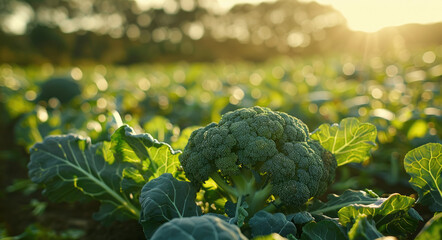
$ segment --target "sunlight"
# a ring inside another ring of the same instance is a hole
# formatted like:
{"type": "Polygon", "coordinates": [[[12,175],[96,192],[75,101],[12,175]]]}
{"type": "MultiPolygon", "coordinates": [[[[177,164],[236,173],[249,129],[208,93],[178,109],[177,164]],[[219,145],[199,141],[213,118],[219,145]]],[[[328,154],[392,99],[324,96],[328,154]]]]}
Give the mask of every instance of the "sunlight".
{"type": "MultiPolygon", "coordinates": [[[[341,13],[346,18],[348,26],[351,30],[369,32],[375,32],[385,27],[396,26],[413,23],[425,24],[430,23],[434,23],[442,21],[442,0],[426,0],[424,4],[420,1],[414,0],[390,0],[386,1],[382,0],[298,0],[302,2],[310,2],[315,1],[321,4],[330,5],[341,13]]],[[[218,0],[219,7],[225,12],[236,4],[244,3],[257,4],[261,2],[272,2],[276,0],[218,0]]]]}
{"type": "Polygon", "coordinates": [[[33,11],[29,5],[19,2],[14,2],[13,5],[13,9],[10,15],[9,13],[5,19],[4,19],[3,23],[0,23],[1,28],[6,32],[16,34],[23,34],[26,30],[26,26],[28,22],[32,19],[33,15],[33,11]]]}
{"type": "MultiPolygon", "coordinates": [[[[396,26],[413,23],[423,24],[434,23],[442,21],[442,0],[426,0],[424,5],[421,1],[413,0],[390,0],[386,1],[382,0],[298,0],[302,2],[310,2],[315,1],[321,4],[330,5],[341,13],[346,18],[348,27],[352,30],[367,32],[375,32],[385,27],[396,26]]],[[[272,2],[276,0],[218,0],[218,4],[222,11],[226,11],[236,4],[244,3],[257,4],[261,2],[272,2]]]]}
{"type": "Polygon", "coordinates": [[[352,30],[368,32],[375,32],[385,27],[402,25],[412,23],[418,23],[422,24],[439,22],[442,21],[442,1],[438,0],[428,0],[424,3],[416,0],[388,0],[390,1],[377,0],[316,0],[318,3],[330,5],[342,13],[347,20],[348,27],[352,30]]]}

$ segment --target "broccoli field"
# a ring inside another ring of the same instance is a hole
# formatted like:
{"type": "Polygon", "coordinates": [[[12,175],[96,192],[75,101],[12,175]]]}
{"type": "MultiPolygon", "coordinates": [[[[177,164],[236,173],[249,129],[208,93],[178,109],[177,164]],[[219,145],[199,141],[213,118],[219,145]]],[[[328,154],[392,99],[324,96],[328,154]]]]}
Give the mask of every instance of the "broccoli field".
{"type": "Polygon", "coordinates": [[[369,58],[354,55],[293,58],[281,57],[259,62],[238,61],[192,62],[136,64],[129,66],[93,64],[64,67],[46,64],[21,67],[11,64],[0,64],[0,239],[204,239],[340,239],[442,239],[442,47],[436,46],[410,52],[408,57],[392,52],[369,58]]]}

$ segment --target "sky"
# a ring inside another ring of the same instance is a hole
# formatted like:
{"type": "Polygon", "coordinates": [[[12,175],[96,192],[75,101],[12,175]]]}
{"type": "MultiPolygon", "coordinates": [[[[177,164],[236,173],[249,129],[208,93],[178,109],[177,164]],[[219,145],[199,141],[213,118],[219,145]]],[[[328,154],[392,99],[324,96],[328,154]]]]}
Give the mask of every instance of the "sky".
{"type": "MultiPolygon", "coordinates": [[[[442,0],[301,0],[299,1],[308,2],[315,1],[322,4],[329,5],[341,12],[347,20],[348,27],[352,30],[368,32],[375,32],[385,27],[402,25],[412,23],[420,23],[422,24],[440,22],[442,21],[442,0]]],[[[259,3],[263,1],[275,1],[273,0],[217,0],[223,7],[228,8],[239,2],[255,3],[259,3]]]]}

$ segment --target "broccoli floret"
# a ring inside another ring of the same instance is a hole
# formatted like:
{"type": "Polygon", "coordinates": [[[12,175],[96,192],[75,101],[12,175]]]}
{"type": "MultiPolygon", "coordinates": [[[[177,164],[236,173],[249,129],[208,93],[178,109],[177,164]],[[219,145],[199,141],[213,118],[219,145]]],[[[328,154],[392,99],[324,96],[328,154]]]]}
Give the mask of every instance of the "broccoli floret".
{"type": "Polygon", "coordinates": [[[269,205],[269,198],[273,195],[274,199],[284,204],[299,208],[312,197],[321,196],[326,190],[328,185],[333,182],[337,165],[335,157],[317,142],[310,138],[307,126],[300,120],[287,114],[260,107],[239,109],[225,114],[218,124],[212,123],[193,132],[182,154],[179,158],[187,178],[194,183],[200,185],[210,178],[216,182],[219,188],[230,201],[237,203],[240,198],[247,203],[250,216],[269,205]]]}

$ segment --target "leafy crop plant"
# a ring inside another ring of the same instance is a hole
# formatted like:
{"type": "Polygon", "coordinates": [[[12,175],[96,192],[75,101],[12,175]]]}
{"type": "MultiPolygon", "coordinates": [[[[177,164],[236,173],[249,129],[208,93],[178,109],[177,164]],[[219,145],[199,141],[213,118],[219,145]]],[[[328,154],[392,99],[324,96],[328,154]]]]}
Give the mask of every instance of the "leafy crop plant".
{"type": "Polygon", "coordinates": [[[183,152],[175,150],[167,143],[157,141],[149,134],[137,134],[130,126],[122,125],[112,135],[110,140],[92,144],[90,139],[72,135],[51,136],[31,148],[31,161],[28,166],[31,180],[44,186],[44,195],[55,201],[66,201],[94,199],[102,203],[94,218],[107,223],[131,219],[139,221],[143,228],[146,239],[298,239],[344,239],[353,240],[392,237],[399,239],[440,239],[442,230],[441,214],[442,186],[442,145],[438,143],[428,143],[410,151],[404,158],[405,172],[411,176],[410,185],[417,193],[418,199],[397,193],[378,195],[372,190],[345,190],[340,195],[332,194],[322,196],[335,179],[335,170],[345,169],[350,166],[354,169],[364,169],[376,141],[377,131],[375,126],[369,123],[361,123],[357,118],[345,118],[338,124],[324,124],[310,134],[304,122],[287,114],[260,107],[251,107],[226,113],[218,123],[213,123],[193,131],[183,152]],[[417,211],[426,208],[432,215],[422,215],[417,211]],[[418,233],[418,224],[428,221],[418,233]]]}

